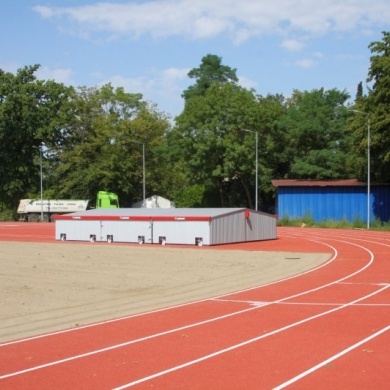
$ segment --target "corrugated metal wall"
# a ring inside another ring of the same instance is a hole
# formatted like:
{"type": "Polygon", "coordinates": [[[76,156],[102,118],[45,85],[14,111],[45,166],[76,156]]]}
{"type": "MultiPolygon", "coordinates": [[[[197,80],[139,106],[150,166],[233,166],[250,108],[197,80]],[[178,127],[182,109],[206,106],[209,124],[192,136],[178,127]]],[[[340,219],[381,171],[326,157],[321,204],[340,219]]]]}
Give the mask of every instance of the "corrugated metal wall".
{"type": "Polygon", "coordinates": [[[276,220],[275,216],[267,214],[251,212],[250,215],[250,220],[251,222],[247,224],[247,241],[264,240],[275,239],[277,235],[276,220]]]}
{"type": "MultiPolygon", "coordinates": [[[[310,216],[316,221],[335,220],[346,220],[351,222],[357,219],[366,222],[367,220],[367,187],[362,186],[330,187],[278,187],[278,212],[279,218],[287,217],[292,219],[310,216]]],[[[370,220],[376,218],[384,221],[388,221],[390,216],[390,187],[386,186],[372,186],[370,193],[370,220]]]]}
{"type": "Polygon", "coordinates": [[[211,221],[210,230],[210,235],[211,245],[215,245],[236,242],[242,242],[246,241],[245,228],[245,215],[242,211],[241,213],[229,214],[216,218],[211,221]]]}
{"type": "Polygon", "coordinates": [[[372,205],[373,213],[374,217],[378,219],[383,222],[390,220],[390,186],[373,186],[372,189],[372,205]]]}
{"type": "Polygon", "coordinates": [[[216,245],[220,244],[253,241],[276,238],[276,220],[275,216],[245,209],[237,209],[219,214],[214,210],[210,210],[210,217],[200,217],[202,220],[196,220],[200,211],[188,211],[190,217],[173,217],[149,216],[141,220],[131,219],[124,210],[125,219],[115,215],[109,216],[106,212],[101,215],[87,212],[77,215],[73,214],[56,219],[56,239],[61,240],[117,242],[135,242],[150,244],[216,245]],[[81,219],[90,217],[94,219],[81,219]]]}
{"type": "Polygon", "coordinates": [[[227,243],[252,241],[274,239],[276,238],[276,220],[275,216],[247,210],[247,217],[244,212],[233,214],[228,214],[212,220],[210,233],[211,239],[211,245],[223,244],[227,243]]]}

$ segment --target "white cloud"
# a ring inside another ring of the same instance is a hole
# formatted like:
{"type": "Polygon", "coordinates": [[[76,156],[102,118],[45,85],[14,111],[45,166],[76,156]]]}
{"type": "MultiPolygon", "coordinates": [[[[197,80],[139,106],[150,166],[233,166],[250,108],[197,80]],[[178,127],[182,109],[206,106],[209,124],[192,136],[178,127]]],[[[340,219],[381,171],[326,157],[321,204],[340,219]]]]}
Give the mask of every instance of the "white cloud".
{"type": "Polygon", "coordinates": [[[159,85],[163,87],[170,94],[173,92],[182,92],[181,86],[183,82],[188,82],[188,77],[187,75],[190,70],[189,68],[169,68],[162,71],[157,79],[159,85]]]}
{"type": "Polygon", "coordinates": [[[304,59],[296,60],[294,64],[299,67],[306,69],[309,69],[314,67],[318,64],[315,61],[309,58],[302,58],[304,59]]]}
{"type": "Polygon", "coordinates": [[[317,51],[313,53],[313,56],[317,58],[323,58],[324,56],[324,54],[322,53],[323,52],[317,51]]]}
{"type": "Polygon", "coordinates": [[[7,62],[0,62],[0,69],[6,72],[12,73],[16,73],[19,68],[20,70],[21,66],[17,62],[13,61],[9,61],[7,62]]]}
{"type": "Polygon", "coordinates": [[[147,75],[134,78],[128,78],[118,75],[101,80],[100,85],[110,83],[115,87],[122,87],[129,93],[141,93],[144,100],[155,102],[157,101],[162,102],[159,107],[160,110],[176,115],[180,114],[176,111],[182,108],[183,104],[181,94],[187,87],[188,80],[187,73],[191,70],[184,68],[169,68],[161,71],[154,69],[147,75]]]}
{"type": "MultiPolygon", "coordinates": [[[[38,80],[53,80],[59,83],[62,83],[66,85],[74,85],[75,83],[73,79],[73,71],[70,69],[62,68],[52,69],[45,67],[40,66],[35,74],[38,80]]],[[[26,65],[21,65],[16,62],[9,62],[7,63],[0,64],[0,69],[15,74],[20,69],[26,65]]]]}
{"type": "Polygon", "coordinates": [[[195,20],[193,24],[194,28],[193,37],[196,38],[208,38],[216,36],[228,30],[233,27],[229,20],[215,17],[206,16],[202,16],[195,20]]]}
{"type": "MultiPolygon", "coordinates": [[[[144,100],[156,101],[163,102],[160,109],[166,112],[172,112],[176,116],[180,112],[173,112],[172,107],[177,107],[182,108],[184,103],[181,95],[191,82],[188,78],[187,74],[192,69],[186,68],[168,68],[161,71],[155,69],[145,76],[134,78],[128,78],[118,75],[100,80],[99,85],[110,83],[115,87],[123,87],[129,93],[142,93],[144,100]]],[[[245,88],[249,89],[257,87],[258,83],[244,76],[239,76],[239,85],[245,88]]]]}
{"type": "Polygon", "coordinates": [[[70,69],[61,68],[55,69],[51,69],[47,67],[40,67],[37,72],[36,74],[38,79],[47,80],[53,80],[59,83],[62,83],[66,85],[74,85],[75,83],[73,79],[73,71],[70,69]]]}
{"type": "Polygon", "coordinates": [[[157,70],[153,70],[146,76],[142,76],[135,78],[127,78],[117,75],[105,80],[99,83],[104,84],[109,82],[115,86],[122,86],[129,92],[139,91],[144,94],[149,95],[154,92],[156,88],[165,90],[168,96],[173,93],[177,94],[177,91],[180,90],[180,83],[187,79],[187,74],[190,69],[169,68],[161,71],[157,70]]]}
{"type": "Polygon", "coordinates": [[[111,36],[129,35],[136,38],[146,34],[157,39],[172,36],[182,36],[192,39],[205,39],[226,34],[237,44],[251,37],[256,37],[273,33],[279,34],[284,40],[283,46],[290,50],[298,50],[300,41],[287,38],[292,34],[310,37],[323,35],[330,31],[349,31],[355,29],[366,31],[373,25],[382,24],[387,25],[390,18],[390,8],[387,0],[357,0],[353,1],[325,0],[302,0],[298,1],[282,0],[271,2],[267,0],[196,0],[148,0],[150,1],[119,3],[103,3],[74,7],[60,7],[38,6],[33,8],[42,18],[59,20],[60,27],[66,28],[66,23],[70,22],[69,31],[76,29],[83,37],[99,32],[104,32],[111,36]]]}
{"type": "Polygon", "coordinates": [[[247,89],[255,89],[258,87],[258,83],[255,81],[250,79],[250,78],[243,76],[238,76],[239,79],[238,84],[247,89]]]}
{"type": "Polygon", "coordinates": [[[300,51],[304,48],[305,44],[305,43],[300,40],[294,39],[287,39],[282,42],[281,46],[289,51],[300,51]]]}
{"type": "Polygon", "coordinates": [[[36,6],[35,5],[34,10],[38,13],[44,18],[50,18],[54,16],[55,16],[55,9],[45,6],[36,6]]]}

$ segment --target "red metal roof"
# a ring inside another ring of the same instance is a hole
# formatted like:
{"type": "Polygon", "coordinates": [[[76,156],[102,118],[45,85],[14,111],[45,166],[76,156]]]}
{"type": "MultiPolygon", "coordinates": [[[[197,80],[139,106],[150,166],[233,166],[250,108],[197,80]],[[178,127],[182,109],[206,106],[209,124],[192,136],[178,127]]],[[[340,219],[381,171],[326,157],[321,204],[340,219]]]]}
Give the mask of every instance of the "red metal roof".
{"type": "Polygon", "coordinates": [[[331,186],[335,187],[354,186],[366,186],[366,183],[358,181],[357,179],[337,180],[326,180],[322,181],[312,180],[304,180],[288,179],[286,180],[273,180],[271,184],[275,187],[308,187],[312,186],[323,187],[331,186]]]}
{"type": "Polygon", "coordinates": [[[150,216],[141,216],[125,215],[121,216],[115,215],[92,215],[72,213],[70,214],[57,215],[53,218],[55,221],[62,220],[71,220],[94,221],[152,221],[150,220],[157,221],[210,221],[212,218],[209,216],[188,216],[184,217],[166,216],[158,216],[154,215],[150,216]]]}
{"type": "MultiPolygon", "coordinates": [[[[53,218],[55,220],[109,220],[116,220],[147,221],[153,220],[156,221],[208,221],[226,215],[244,212],[245,213],[249,209],[241,208],[165,208],[119,208],[117,209],[94,209],[68,214],[58,215],[53,218]]],[[[256,212],[255,213],[261,214],[262,212],[256,212]]]]}

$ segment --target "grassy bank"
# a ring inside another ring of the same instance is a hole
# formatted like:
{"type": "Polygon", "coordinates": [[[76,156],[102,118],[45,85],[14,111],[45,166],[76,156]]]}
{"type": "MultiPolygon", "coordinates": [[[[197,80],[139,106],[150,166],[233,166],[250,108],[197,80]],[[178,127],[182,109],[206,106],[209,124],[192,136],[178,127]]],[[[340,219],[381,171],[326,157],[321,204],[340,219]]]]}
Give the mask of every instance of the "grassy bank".
{"type": "MultiPolygon", "coordinates": [[[[294,219],[285,216],[278,219],[278,226],[305,227],[329,228],[352,229],[367,229],[367,223],[358,219],[351,222],[344,220],[339,221],[329,220],[317,222],[310,216],[306,216],[302,218],[294,219]]],[[[370,229],[375,230],[379,230],[390,231],[390,221],[385,222],[375,219],[370,223],[370,229]]]]}

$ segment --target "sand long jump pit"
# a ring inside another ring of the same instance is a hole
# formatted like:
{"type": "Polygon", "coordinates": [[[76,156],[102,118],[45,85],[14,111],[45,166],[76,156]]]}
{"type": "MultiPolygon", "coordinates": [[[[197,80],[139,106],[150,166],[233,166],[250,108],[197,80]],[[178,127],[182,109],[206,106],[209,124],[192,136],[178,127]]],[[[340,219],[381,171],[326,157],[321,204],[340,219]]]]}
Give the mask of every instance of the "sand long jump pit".
{"type": "Polygon", "coordinates": [[[0,342],[8,341],[79,326],[217,296],[223,294],[257,286],[303,272],[325,262],[329,257],[329,253],[301,253],[215,249],[205,247],[199,248],[101,244],[0,242],[0,342]]]}

